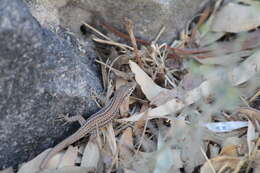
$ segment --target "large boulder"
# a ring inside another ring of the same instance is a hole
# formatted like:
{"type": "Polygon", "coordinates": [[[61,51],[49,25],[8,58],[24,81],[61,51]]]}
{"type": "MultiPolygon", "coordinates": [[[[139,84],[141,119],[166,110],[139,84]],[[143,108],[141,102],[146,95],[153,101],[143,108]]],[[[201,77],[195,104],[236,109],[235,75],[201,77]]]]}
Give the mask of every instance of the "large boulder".
{"type": "Polygon", "coordinates": [[[120,31],[126,31],[124,24],[124,18],[126,17],[132,20],[135,25],[135,29],[134,31],[137,37],[141,38],[147,41],[153,40],[164,25],[166,29],[161,37],[160,42],[165,42],[170,43],[177,35],[177,33],[183,29],[189,21],[193,19],[196,15],[209,0],[80,0],[82,1],[74,0],[55,0],[57,1],[49,0],[40,1],[30,0],[25,0],[29,5],[33,15],[40,21],[40,23],[46,26],[55,25],[60,25],[68,28],[75,33],[80,34],[80,27],[82,22],[86,22],[96,27],[104,25],[101,24],[107,24],[116,28],[120,31]]]}
{"type": "Polygon", "coordinates": [[[63,126],[55,121],[58,115],[64,113],[69,113],[73,115],[80,114],[87,114],[95,112],[97,108],[94,101],[90,97],[92,91],[100,92],[102,88],[99,80],[94,62],[95,55],[90,41],[86,41],[83,45],[79,44],[74,38],[62,29],[56,28],[56,33],[43,29],[31,14],[25,4],[20,0],[1,0],[0,7],[0,120],[0,168],[5,168],[29,160],[47,148],[52,147],[55,143],[68,135],[68,131],[73,132],[69,126],[63,126]]]}

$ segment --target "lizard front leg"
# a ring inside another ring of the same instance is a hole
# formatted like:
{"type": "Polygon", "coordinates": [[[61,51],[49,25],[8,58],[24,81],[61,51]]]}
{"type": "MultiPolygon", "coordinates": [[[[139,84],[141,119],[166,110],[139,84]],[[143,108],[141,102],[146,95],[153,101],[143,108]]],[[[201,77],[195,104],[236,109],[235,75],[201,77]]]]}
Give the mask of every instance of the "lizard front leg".
{"type": "Polygon", "coordinates": [[[87,121],[86,121],[84,117],[80,115],[77,115],[69,117],[69,115],[67,114],[63,115],[65,114],[61,115],[60,114],[60,118],[65,120],[66,121],[71,123],[72,122],[78,121],[78,122],[81,126],[85,125],[87,121]]]}

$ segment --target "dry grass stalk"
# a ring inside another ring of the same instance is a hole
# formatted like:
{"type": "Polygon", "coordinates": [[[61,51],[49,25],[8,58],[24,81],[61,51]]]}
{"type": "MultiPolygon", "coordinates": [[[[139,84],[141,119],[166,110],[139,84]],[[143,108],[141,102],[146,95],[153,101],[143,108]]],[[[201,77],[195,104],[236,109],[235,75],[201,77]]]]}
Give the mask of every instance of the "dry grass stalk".
{"type": "Polygon", "coordinates": [[[133,22],[129,19],[125,19],[125,23],[126,21],[125,25],[126,27],[131,40],[132,45],[134,49],[135,57],[138,64],[141,68],[144,68],[142,63],[141,60],[141,56],[138,49],[136,41],[133,30],[133,22]]]}

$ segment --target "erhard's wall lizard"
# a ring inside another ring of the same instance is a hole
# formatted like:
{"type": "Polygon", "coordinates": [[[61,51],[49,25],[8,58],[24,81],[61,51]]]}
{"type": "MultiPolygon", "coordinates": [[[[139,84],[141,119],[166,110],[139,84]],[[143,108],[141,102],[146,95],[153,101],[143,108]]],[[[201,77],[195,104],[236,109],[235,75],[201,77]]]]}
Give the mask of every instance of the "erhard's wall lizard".
{"type": "Polygon", "coordinates": [[[54,147],[47,155],[42,162],[40,166],[41,170],[45,168],[50,158],[52,157],[58,152],[62,150],[66,147],[70,145],[83,137],[98,127],[98,128],[103,127],[112,121],[112,120],[118,112],[120,106],[126,98],[128,98],[131,94],[135,88],[136,84],[137,83],[131,82],[118,88],[115,93],[113,98],[110,100],[108,104],[104,106],[101,110],[94,114],[86,121],[82,116],[78,116],[72,117],[71,118],[78,121],[83,126],[79,129],[73,134],[54,147]]]}

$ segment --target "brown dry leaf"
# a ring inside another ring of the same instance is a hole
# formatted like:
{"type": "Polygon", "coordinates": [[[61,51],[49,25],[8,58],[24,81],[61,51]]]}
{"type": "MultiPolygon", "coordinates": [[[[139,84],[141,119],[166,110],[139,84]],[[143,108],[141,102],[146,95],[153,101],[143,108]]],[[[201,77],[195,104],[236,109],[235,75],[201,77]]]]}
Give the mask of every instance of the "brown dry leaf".
{"type": "Polygon", "coordinates": [[[247,108],[248,107],[244,108],[240,108],[239,111],[240,113],[244,114],[250,118],[252,120],[257,120],[260,124],[260,111],[252,108],[247,108]]]}
{"type": "Polygon", "coordinates": [[[125,130],[124,130],[122,135],[119,141],[119,147],[118,145],[119,150],[119,154],[120,160],[121,162],[125,162],[129,161],[130,160],[128,159],[133,157],[133,153],[132,152],[134,148],[133,143],[133,133],[131,128],[129,127],[125,130]]]}
{"type": "Polygon", "coordinates": [[[139,120],[134,123],[134,127],[138,129],[143,129],[143,128],[145,125],[145,120],[143,119],[141,119],[139,120]]]}
{"type": "Polygon", "coordinates": [[[0,171],[0,173],[14,173],[14,171],[12,167],[8,168],[5,169],[0,171]]]}
{"type": "Polygon", "coordinates": [[[84,151],[81,163],[81,167],[83,167],[97,169],[98,163],[100,159],[100,153],[98,145],[92,141],[89,141],[86,146],[84,151]]]}
{"type": "MultiPolygon", "coordinates": [[[[141,119],[137,121],[134,123],[135,130],[136,128],[139,129],[143,129],[145,125],[145,122],[147,122],[143,119],[141,119]]],[[[149,108],[148,104],[142,104],[141,107],[140,112],[143,112],[149,108]]]]}
{"type": "Polygon", "coordinates": [[[219,155],[222,156],[224,155],[227,156],[237,157],[238,155],[238,150],[237,150],[239,146],[235,145],[227,145],[229,146],[224,146],[221,151],[219,155]]]}
{"type": "Polygon", "coordinates": [[[18,173],[37,173],[35,172],[39,171],[39,167],[42,162],[42,161],[47,155],[50,151],[52,149],[47,149],[32,160],[28,162],[23,164],[19,170],[18,173]]]}
{"type": "Polygon", "coordinates": [[[256,100],[260,95],[260,90],[258,91],[251,97],[249,101],[250,103],[256,100]]]}
{"type": "Polygon", "coordinates": [[[242,4],[238,4],[236,3],[230,2],[217,12],[217,13],[212,22],[212,25],[211,30],[217,32],[229,32],[236,33],[251,30],[259,26],[260,26],[260,12],[259,7],[260,9],[260,3],[257,3],[257,2],[253,5],[246,4],[246,5],[242,4]]]}
{"type": "Polygon", "coordinates": [[[238,164],[241,160],[242,159],[238,157],[222,156],[217,156],[217,157],[210,159],[207,163],[206,161],[202,167],[201,166],[200,173],[214,173],[215,173],[219,171],[223,167],[229,168],[234,170],[238,164]],[[212,166],[215,171],[213,172],[212,168],[212,166]]]}
{"type": "Polygon", "coordinates": [[[74,166],[76,158],[77,158],[78,151],[78,147],[69,146],[64,155],[58,167],[59,168],[66,166],[74,166]]]}
{"type": "MultiPolygon", "coordinates": [[[[120,115],[124,117],[128,115],[129,109],[129,102],[130,104],[129,100],[129,96],[120,106],[119,111],[120,109],[120,115]]],[[[129,82],[121,78],[117,78],[116,81],[116,89],[117,89],[121,86],[129,82]]]]}
{"type": "Polygon", "coordinates": [[[129,61],[129,63],[131,70],[135,75],[135,79],[138,84],[139,84],[143,92],[147,98],[147,99],[151,101],[154,97],[156,97],[159,93],[165,91],[169,91],[166,89],[161,87],[154,83],[154,81],[138,66],[135,62],[131,61],[129,61]]]}
{"type": "Polygon", "coordinates": [[[245,137],[242,138],[238,136],[240,135],[235,135],[237,136],[227,138],[225,139],[222,145],[223,147],[221,151],[221,155],[233,156],[237,156],[239,154],[246,154],[248,153],[247,149],[248,151],[246,139],[245,137]]]}

